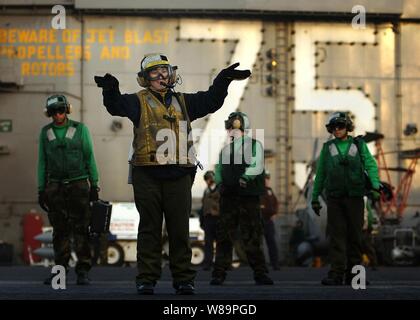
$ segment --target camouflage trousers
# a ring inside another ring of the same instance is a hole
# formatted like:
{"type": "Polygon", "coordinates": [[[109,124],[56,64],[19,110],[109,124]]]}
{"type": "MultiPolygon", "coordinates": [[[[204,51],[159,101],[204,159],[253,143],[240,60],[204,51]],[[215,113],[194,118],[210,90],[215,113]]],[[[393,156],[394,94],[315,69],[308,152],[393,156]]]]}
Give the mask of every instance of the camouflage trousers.
{"type": "Polygon", "coordinates": [[[63,183],[49,182],[46,188],[47,202],[50,210],[48,214],[49,221],[53,228],[53,243],[56,265],[63,265],[67,270],[71,254],[71,239],[73,238],[74,249],[77,256],[76,272],[77,274],[90,271],[91,265],[91,254],[89,242],[88,229],[90,220],[89,197],[89,186],[87,180],[79,180],[68,183],[63,183]]]}
{"type": "Polygon", "coordinates": [[[262,238],[263,232],[262,223],[260,215],[260,206],[259,197],[224,195],[220,201],[220,217],[217,224],[216,256],[213,277],[226,277],[226,271],[230,266],[232,259],[232,248],[238,226],[240,235],[249,265],[254,270],[254,277],[268,273],[262,248],[262,238]]]}

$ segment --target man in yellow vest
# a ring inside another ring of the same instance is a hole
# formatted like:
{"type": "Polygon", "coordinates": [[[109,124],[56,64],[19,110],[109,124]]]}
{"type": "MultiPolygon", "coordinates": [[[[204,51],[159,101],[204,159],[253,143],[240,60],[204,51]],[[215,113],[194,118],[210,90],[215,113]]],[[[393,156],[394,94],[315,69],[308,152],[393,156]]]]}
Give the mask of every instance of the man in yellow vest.
{"type": "Polygon", "coordinates": [[[141,61],[137,79],[140,86],[146,88],[134,94],[121,94],[119,90],[119,82],[114,76],[107,74],[103,77],[95,77],[96,84],[103,89],[104,104],[110,115],[128,117],[132,122],[134,131],[132,164],[132,181],[136,206],[140,214],[137,251],[138,274],[136,278],[136,287],[139,294],[153,294],[155,285],[161,274],[162,219],[164,214],[168,233],[170,252],[170,267],[173,278],[173,286],[177,294],[194,294],[195,271],[191,265],[191,250],[189,240],[189,217],[191,210],[191,188],[196,170],[196,161],[191,139],[187,137],[191,131],[190,122],[216,111],[221,107],[227,94],[227,89],[232,80],[241,80],[250,77],[250,70],[243,71],[234,69],[240,64],[235,64],[221,71],[207,91],[192,94],[176,93],[172,90],[177,82],[176,67],[171,65],[164,54],[148,54],[141,61]]]}

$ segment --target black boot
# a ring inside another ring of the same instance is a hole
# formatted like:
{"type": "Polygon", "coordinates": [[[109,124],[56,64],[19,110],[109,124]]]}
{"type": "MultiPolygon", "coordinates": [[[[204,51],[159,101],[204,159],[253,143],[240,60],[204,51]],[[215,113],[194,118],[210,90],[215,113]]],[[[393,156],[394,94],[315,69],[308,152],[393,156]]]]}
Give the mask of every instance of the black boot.
{"type": "Polygon", "coordinates": [[[174,283],[174,285],[173,286],[176,291],[176,294],[179,295],[193,295],[195,292],[195,290],[193,282],[180,282],[178,283],[174,283]]]}
{"type": "Polygon", "coordinates": [[[339,277],[335,277],[329,276],[321,280],[322,285],[329,286],[339,286],[343,285],[343,279],[339,277]]]}
{"type": "Polygon", "coordinates": [[[213,277],[210,282],[210,285],[222,285],[224,283],[225,279],[225,277],[219,276],[213,276],[213,277]]]}
{"type": "Polygon", "coordinates": [[[258,285],[273,285],[274,283],[272,279],[266,274],[262,274],[260,275],[256,275],[254,276],[255,284],[258,285]]]}
{"type": "Polygon", "coordinates": [[[76,284],[79,285],[89,285],[90,283],[90,279],[88,277],[88,273],[86,272],[82,272],[78,274],[77,275],[77,279],[76,284]]]}
{"type": "Polygon", "coordinates": [[[141,283],[138,283],[137,282],[136,287],[138,294],[143,295],[153,295],[154,293],[154,284],[152,283],[145,282],[141,283]]]}
{"type": "Polygon", "coordinates": [[[51,285],[52,281],[53,277],[54,279],[55,274],[53,274],[51,275],[44,280],[43,283],[46,285],[51,285]]]}

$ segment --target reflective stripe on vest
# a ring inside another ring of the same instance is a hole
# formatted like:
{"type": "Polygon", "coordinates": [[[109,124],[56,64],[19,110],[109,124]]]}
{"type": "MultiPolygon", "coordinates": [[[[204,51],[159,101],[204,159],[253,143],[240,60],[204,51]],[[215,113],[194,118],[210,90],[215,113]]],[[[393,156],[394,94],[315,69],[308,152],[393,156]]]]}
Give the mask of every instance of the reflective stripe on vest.
{"type": "Polygon", "coordinates": [[[76,128],[74,127],[69,127],[66,133],[65,137],[69,139],[73,139],[74,136],[76,132],[76,128]]]}
{"type": "Polygon", "coordinates": [[[47,137],[48,141],[52,141],[56,139],[56,136],[52,128],[49,128],[47,131],[47,137]]]}

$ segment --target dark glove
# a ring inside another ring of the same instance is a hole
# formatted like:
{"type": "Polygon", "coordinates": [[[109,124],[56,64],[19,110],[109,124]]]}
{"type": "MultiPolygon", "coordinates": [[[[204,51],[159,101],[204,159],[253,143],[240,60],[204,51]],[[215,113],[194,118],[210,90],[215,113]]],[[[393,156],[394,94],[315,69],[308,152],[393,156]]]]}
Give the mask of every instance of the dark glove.
{"type": "Polygon", "coordinates": [[[236,70],[235,68],[239,66],[239,63],[236,63],[223,70],[220,73],[220,75],[226,79],[231,80],[243,80],[249,77],[251,74],[250,70],[236,70]]]}
{"type": "Polygon", "coordinates": [[[322,208],[322,207],[319,202],[320,201],[312,201],[311,205],[313,210],[317,216],[320,216],[320,211],[322,208]]]}
{"type": "Polygon", "coordinates": [[[47,197],[45,191],[39,191],[38,196],[38,203],[43,210],[47,212],[49,212],[49,209],[47,203],[47,197]]]}
{"type": "Polygon", "coordinates": [[[380,191],[378,190],[373,189],[372,191],[371,189],[371,194],[372,200],[377,201],[380,199],[381,195],[380,191]]]}
{"type": "Polygon", "coordinates": [[[101,77],[102,76],[94,76],[94,79],[98,87],[104,88],[102,89],[104,90],[111,90],[118,89],[119,87],[119,82],[117,78],[108,73],[106,73],[105,76],[101,77]]]}
{"type": "Polygon", "coordinates": [[[247,186],[247,182],[244,178],[240,178],[239,181],[239,186],[242,188],[246,188],[247,186]]]}
{"type": "Polygon", "coordinates": [[[98,201],[99,199],[99,194],[98,196],[99,188],[97,187],[93,187],[93,185],[90,189],[89,197],[89,201],[91,202],[98,201]]]}

